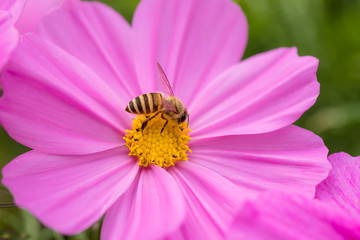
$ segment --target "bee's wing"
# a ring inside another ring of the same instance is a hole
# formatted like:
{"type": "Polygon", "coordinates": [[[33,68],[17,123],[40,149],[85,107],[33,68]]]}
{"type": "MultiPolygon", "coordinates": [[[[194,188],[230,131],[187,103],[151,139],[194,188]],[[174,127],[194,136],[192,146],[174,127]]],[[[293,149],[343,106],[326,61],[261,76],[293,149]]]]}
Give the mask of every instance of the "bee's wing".
{"type": "Polygon", "coordinates": [[[160,78],[162,85],[162,89],[165,94],[166,95],[170,96],[174,96],[174,94],[171,86],[165,73],[163,69],[159,63],[156,63],[160,77],[160,78]]]}
{"type": "MultiPolygon", "coordinates": [[[[166,96],[174,96],[174,94],[170,83],[163,69],[159,63],[158,62],[156,63],[160,77],[160,78],[162,85],[162,91],[165,95],[166,96]]],[[[177,113],[177,111],[173,104],[170,102],[163,96],[163,97],[162,101],[163,107],[166,111],[177,113]]]]}

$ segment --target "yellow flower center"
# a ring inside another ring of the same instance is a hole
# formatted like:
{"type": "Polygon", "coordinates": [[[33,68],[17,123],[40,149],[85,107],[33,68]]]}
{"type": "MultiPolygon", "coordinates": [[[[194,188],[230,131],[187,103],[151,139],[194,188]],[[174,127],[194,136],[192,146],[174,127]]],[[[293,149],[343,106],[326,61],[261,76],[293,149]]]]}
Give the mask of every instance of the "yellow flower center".
{"type": "Polygon", "coordinates": [[[133,130],[126,130],[127,133],[124,138],[126,141],[126,145],[130,150],[129,156],[130,155],[136,156],[139,160],[138,164],[146,167],[150,164],[155,164],[161,167],[168,167],[173,165],[177,161],[184,161],[188,160],[187,155],[188,157],[187,151],[191,152],[187,144],[191,139],[188,134],[191,130],[187,128],[187,121],[179,124],[177,121],[169,119],[167,124],[161,133],[161,131],[167,121],[161,117],[161,113],[149,120],[144,130],[141,129],[143,122],[155,115],[153,114],[145,116],[143,115],[138,115],[133,121],[133,130]]]}

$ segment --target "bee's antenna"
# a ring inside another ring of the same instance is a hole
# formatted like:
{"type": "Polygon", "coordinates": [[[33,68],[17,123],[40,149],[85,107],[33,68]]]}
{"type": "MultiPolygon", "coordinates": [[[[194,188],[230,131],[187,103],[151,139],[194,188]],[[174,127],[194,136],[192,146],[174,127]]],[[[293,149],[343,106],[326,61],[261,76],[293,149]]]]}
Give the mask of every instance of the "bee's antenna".
{"type": "Polygon", "coordinates": [[[190,115],[188,113],[188,117],[187,121],[188,119],[187,124],[187,128],[189,128],[189,121],[190,115]]]}

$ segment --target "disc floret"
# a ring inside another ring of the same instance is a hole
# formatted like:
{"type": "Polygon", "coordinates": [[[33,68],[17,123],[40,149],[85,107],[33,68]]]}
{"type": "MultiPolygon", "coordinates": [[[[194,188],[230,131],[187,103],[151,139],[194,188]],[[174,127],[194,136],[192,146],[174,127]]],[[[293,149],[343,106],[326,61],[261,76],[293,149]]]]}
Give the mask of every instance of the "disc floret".
{"type": "Polygon", "coordinates": [[[161,133],[161,131],[166,121],[159,114],[150,120],[145,128],[141,130],[143,122],[155,115],[153,114],[145,116],[143,115],[138,115],[133,121],[133,130],[126,130],[126,134],[124,138],[126,141],[126,145],[130,150],[129,156],[130,155],[136,156],[139,160],[138,164],[142,166],[146,167],[150,164],[155,164],[161,167],[167,167],[175,165],[175,162],[188,160],[188,151],[191,152],[187,144],[191,139],[188,133],[192,130],[187,128],[188,123],[184,122],[180,124],[176,121],[169,119],[168,123],[161,133]]]}

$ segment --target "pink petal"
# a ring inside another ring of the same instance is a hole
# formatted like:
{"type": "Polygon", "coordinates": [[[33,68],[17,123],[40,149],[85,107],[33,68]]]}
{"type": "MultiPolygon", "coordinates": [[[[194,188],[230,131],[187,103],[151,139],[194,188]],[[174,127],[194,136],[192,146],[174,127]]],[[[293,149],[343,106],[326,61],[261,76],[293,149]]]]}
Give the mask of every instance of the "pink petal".
{"type": "Polygon", "coordinates": [[[228,236],[228,240],[261,240],[265,239],[270,240],[307,239],[330,240],[360,239],[360,224],[354,221],[355,220],[338,209],[316,200],[311,200],[298,195],[286,195],[282,193],[265,193],[253,202],[247,202],[240,211],[228,236]]]}
{"type": "Polygon", "coordinates": [[[327,159],[327,155],[328,151],[321,138],[307,130],[294,126],[291,126],[269,133],[254,135],[227,136],[200,140],[195,140],[190,143],[190,148],[193,152],[190,156],[191,161],[217,172],[239,186],[244,195],[251,197],[256,196],[260,192],[271,189],[289,192],[297,192],[308,196],[313,197],[315,193],[315,186],[324,179],[326,178],[331,167],[327,159]]]}
{"type": "Polygon", "coordinates": [[[1,71],[3,67],[7,62],[9,59],[12,52],[15,48],[17,46],[19,39],[19,35],[15,28],[14,28],[11,17],[8,12],[0,10],[0,71],[1,71]]]}
{"type": "Polygon", "coordinates": [[[130,126],[130,117],[124,113],[123,107],[118,104],[120,98],[90,69],[65,52],[53,45],[42,40],[38,37],[30,34],[23,37],[21,42],[12,59],[3,73],[1,84],[4,90],[4,95],[0,101],[0,115],[3,126],[13,138],[23,144],[35,149],[49,153],[60,154],[70,154],[89,153],[108,149],[122,145],[125,127],[130,126]]]}
{"type": "Polygon", "coordinates": [[[2,173],[4,177],[2,181],[4,185],[8,187],[14,196],[16,204],[27,209],[32,213],[43,223],[47,226],[56,230],[64,234],[75,234],[89,227],[96,221],[100,219],[105,212],[127,189],[131,184],[137,174],[138,166],[132,159],[127,156],[127,150],[118,148],[99,153],[77,156],[60,156],[44,154],[34,151],[23,154],[5,166],[2,173]]]}
{"type": "Polygon", "coordinates": [[[132,43],[130,26],[119,14],[109,7],[101,3],[95,2],[81,2],[81,3],[68,8],[56,11],[44,18],[42,29],[42,36],[56,44],[84,63],[89,67],[107,84],[121,97],[119,109],[124,110],[129,101],[141,93],[137,80],[132,57],[132,43]]]}
{"type": "Polygon", "coordinates": [[[243,197],[234,184],[229,181],[218,174],[199,165],[188,162],[176,163],[176,167],[169,169],[170,174],[174,177],[181,189],[187,204],[187,216],[183,224],[179,230],[168,236],[168,239],[223,239],[225,231],[227,231],[233,217],[234,211],[240,201],[243,197]]]}
{"type": "Polygon", "coordinates": [[[42,18],[53,10],[61,6],[64,2],[68,2],[73,0],[27,0],[25,6],[21,15],[19,19],[16,24],[17,29],[22,33],[31,32],[37,32],[39,28],[40,22],[42,18]]]}
{"type": "Polygon", "coordinates": [[[209,85],[205,85],[192,103],[189,112],[191,116],[191,127],[194,131],[193,136],[205,137],[240,134],[247,134],[262,133],[276,130],[289,125],[295,121],[309,108],[313,105],[319,93],[319,84],[316,79],[316,72],[318,64],[318,60],[309,56],[299,57],[296,48],[287,49],[281,48],[257,55],[245,60],[224,72],[220,75],[209,85]]]}
{"type": "Polygon", "coordinates": [[[134,54],[138,76],[142,84],[142,92],[160,90],[156,85],[158,75],[155,62],[160,62],[172,85],[175,95],[181,98],[185,105],[190,105],[191,100],[202,87],[210,83],[216,75],[239,60],[243,54],[247,40],[247,20],[238,5],[229,0],[153,0],[142,0],[135,13],[133,21],[134,39],[134,54]]]}
{"type": "Polygon", "coordinates": [[[111,240],[126,239],[158,239],[175,230],[183,222],[185,215],[185,206],[183,197],[178,187],[170,175],[163,169],[156,166],[149,168],[143,168],[136,182],[129,189],[111,208],[106,215],[102,228],[101,239],[111,240]]]}
{"type": "Polygon", "coordinates": [[[360,157],[352,157],[345,153],[337,153],[329,156],[329,160],[333,168],[330,172],[328,178],[318,185],[316,189],[316,194],[317,198],[323,201],[339,206],[344,209],[360,221],[360,157]]]}
{"type": "MultiPolygon", "coordinates": [[[[9,11],[12,17],[12,22],[15,23],[18,19],[22,13],[25,5],[26,5],[27,1],[28,0],[1,0],[0,3],[0,10],[4,10],[9,11]]],[[[2,36],[1,34],[0,36],[2,36]]]]}

